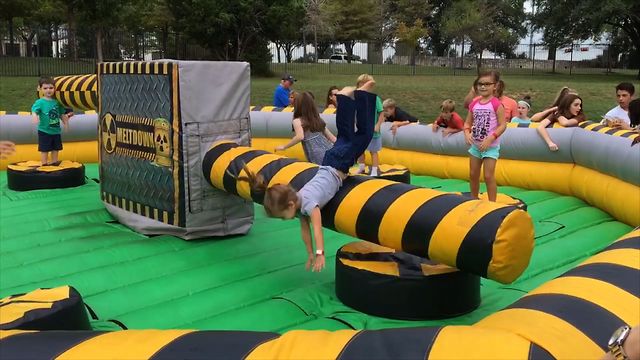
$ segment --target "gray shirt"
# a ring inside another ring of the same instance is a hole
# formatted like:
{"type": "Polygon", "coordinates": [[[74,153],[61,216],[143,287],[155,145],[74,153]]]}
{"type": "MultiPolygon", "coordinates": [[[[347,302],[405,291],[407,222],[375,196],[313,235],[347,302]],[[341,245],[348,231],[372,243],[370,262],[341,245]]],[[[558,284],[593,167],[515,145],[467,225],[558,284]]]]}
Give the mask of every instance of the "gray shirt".
{"type": "Polygon", "coordinates": [[[332,167],[328,166],[320,166],[316,174],[297,194],[301,204],[300,211],[302,215],[310,216],[313,210],[316,206],[322,209],[334,196],[342,185],[342,180],[338,171],[332,167]]]}

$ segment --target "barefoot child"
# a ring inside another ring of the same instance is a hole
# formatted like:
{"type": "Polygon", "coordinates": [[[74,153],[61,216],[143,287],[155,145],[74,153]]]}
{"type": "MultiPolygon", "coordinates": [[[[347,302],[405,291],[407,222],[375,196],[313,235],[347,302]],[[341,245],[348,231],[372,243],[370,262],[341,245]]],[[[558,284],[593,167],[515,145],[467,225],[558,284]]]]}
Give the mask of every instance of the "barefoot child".
{"type": "Polygon", "coordinates": [[[302,142],[303,151],[308,161],[320,165],[324,158],[325,152],[332,147],[336,139],[320,116],[312,97],[308,92],[304,92],[296,98],[294,105],[294,110],[292,123],[295,134],[293,138],[287,144],[276,147],[275,151],[281,151],[291,147],[300,142],[302,142]]]}
{"type": "Polygon", "coordinates": [[[67,129],[68,123],[68,119],[73,114],[66,114],[66,109],[53,97],[55,92],[54,81],[50,78],[41,78],[39,81],[39,87],[43,94],[43,97],[35,101],[31,109],[34,123],[39,125],[37,126],[38,134],[38,150],[41,155],[41,161],[42,165],[55,164],[58,162],[58,152],[63,149],[61,138],[61,130],[60,123],[62,122],[67,129]],[[51,153],[51,161],[49,161],[49,153],[51,153]]]}
{"type": "Polygon", "coordinates": [[[337,139],[333,147],[326,152],[323,163],[319,168],[317,174],[303,187],[298,192],[288,184],[277,184],[268,188],[261,176],[251,173],[245,166],[246,178],[241,177],[237,179],[248,181],[255,190],[265,192],[263,205],[268,216],[285,219],[292,219],[300,212],[301,235],[306,247],[308,256],[306,264],[308,270],[311,266],[314,271],[321,271],[325,265],[323,232],[322,227],[321,209],[332,199],[341,186],[357,156],[363,152],[371,140],[373,133],[373,126],[372,118],[375,111],[376,95],[370,92],[375,85],[375,81],[369,81],[356,91],[352,88],[345,88],[338,92],[337,98],[336,125],[338,129],[337,139]],[[354,118],[357,129],[354,129],[354,118]],[[313,242],[315,238],[315,253],[313,242]]]}
{"type": "Polygon", "coordinates": [[[484,176],[489,200],[495,202],[497,195],[497,186],[495,178],[495,169],[499,153],[499,138],[506,128],[504,107],[494,95],[496,83],[500,80],[498,72],[491,71],[481,73],[476,80],[479,99],[473,100],[469,106],[469,110],[464,127],[465,141],[471,146],[469,150],[470,156],[470,190],[472,197],[478,198],[479,190],[480,169],[484,166],[484,176]]]}
{"type": "MultiPolygon", "coordinates": [[[[377,96],[375,104],[375,112],[372,116],[372,121],[374,125],[374,132],[371,141],[366,150],[370,152],[372,160],[370,176],[378,176],[379,157],[378,153],[382,148],[382,138],[380,132],[380,127],[385,121],[385,116],[383,110],[383,104],[381,98],[377,96]]],[[[360,87],[368,81],[374,81],[373,76],[366,74],[361,74],[357,80],[357,87],[360,87]]],[[[365,155],[364,151],[358,158],[359,167],[357,173],[364,173],[365,169],[365,155]]]]}

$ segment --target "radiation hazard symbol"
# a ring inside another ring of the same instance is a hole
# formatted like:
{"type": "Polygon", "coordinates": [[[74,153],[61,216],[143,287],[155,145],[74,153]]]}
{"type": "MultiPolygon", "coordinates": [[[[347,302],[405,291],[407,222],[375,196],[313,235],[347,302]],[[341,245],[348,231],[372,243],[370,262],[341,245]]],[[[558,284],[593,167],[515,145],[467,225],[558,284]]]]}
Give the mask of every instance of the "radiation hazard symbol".
{"type": "Polygon", "coordinates": [[[103,117],[101,121],[101,131],[102,143],[103,147],[107,153],[113,153],[116,148],[117,136],[117,132],[116,123],[114,118],[111,113],[106,113],[103,117]]]}

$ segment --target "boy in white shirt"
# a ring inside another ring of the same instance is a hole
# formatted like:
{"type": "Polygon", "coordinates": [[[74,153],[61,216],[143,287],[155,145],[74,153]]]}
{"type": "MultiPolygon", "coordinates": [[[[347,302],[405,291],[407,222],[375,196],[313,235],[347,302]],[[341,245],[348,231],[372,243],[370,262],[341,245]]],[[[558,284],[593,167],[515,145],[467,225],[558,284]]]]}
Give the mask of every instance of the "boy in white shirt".
{"type": "Polygon", "coordinates": [[[611,123],[619,122],[623,122],[628,125],[630,123],[630,119],[628,113],[629,104],[632,99],[634,95],[635,89],[633,84],[626,82],[622,82],[616,86],[616,94],[618,105],[606,113],[602,122],[602,124],[611,126],[610,122],[611,123]]]}

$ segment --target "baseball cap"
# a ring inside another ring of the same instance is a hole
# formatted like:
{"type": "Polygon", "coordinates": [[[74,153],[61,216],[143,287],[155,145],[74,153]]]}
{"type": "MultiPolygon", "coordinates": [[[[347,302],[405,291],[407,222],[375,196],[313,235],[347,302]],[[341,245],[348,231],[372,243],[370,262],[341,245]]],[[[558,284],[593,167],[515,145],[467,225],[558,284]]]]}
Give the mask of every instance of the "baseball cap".
{"type": "Polygon", "coordinates": [[[285,74],[282,76],[282,80],[290,81],[291,83],[296,82],[296,80],[292,75],[288,74],[285,74]]]}

